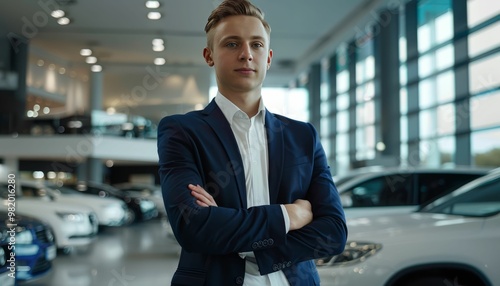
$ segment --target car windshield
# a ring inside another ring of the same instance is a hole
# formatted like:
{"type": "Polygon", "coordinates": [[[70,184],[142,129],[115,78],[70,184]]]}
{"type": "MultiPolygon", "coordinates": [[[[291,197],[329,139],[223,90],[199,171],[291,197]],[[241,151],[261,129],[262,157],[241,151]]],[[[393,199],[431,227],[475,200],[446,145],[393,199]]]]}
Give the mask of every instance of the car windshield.
{"type": "Polygon", "coordinates": [[[57,190],[62,194],[69,195],[75,194],[79,194],[82,195],[80,194],[82,193],[77,190],[76,189],[64,186],[54,186],[53,188],[57,190]]]}
{"type": "Polygon", "coordinates": [[[485,217],[494,215],[500,212],[500,173],[493,176],[488,176],[488,178],[482,178],[464,187],[459,189],[444,197],[437,200],[421,209],[420,212],[446,214],[466,216],[477,217],[485,217]]]}

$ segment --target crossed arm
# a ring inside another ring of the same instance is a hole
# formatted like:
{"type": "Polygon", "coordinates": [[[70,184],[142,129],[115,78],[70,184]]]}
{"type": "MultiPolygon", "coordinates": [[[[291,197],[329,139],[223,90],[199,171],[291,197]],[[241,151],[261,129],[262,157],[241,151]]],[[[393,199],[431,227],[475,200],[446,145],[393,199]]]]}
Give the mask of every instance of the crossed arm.
{"type": "MultiPolygon", "coordinates": [[[[313,218],[313,216],[310,202],[306,200],[298,199],[292,204],[285,204],[286,211],[290,219],[290,231],[299,229],[311,222],[313,218]]],[[[217,207],[217,205],[212,195],[211,195],[204,189],[200,186],[191,184],[188,186],[191,191],[191,195],[196,198],[196,202],[199,206],[203,207],[207,207],[212,206],[217,207]]]]}

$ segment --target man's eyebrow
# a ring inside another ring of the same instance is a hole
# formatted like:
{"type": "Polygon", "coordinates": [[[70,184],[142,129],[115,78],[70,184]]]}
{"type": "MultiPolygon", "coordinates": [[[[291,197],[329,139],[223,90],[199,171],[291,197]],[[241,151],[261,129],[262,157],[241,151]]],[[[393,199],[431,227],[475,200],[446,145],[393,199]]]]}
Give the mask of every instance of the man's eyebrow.
{"type": "MultiPolygon", "coordinates": [[[[234,35],[230,35],[221,38],[221,43],[222,41],[233,40],[241,40],[242,38],[242,37],[234,35]]],[[[256,35],[251,37],[252,40],[256,40],[265,41],[265,37],[258,35],[256,35]]]]}

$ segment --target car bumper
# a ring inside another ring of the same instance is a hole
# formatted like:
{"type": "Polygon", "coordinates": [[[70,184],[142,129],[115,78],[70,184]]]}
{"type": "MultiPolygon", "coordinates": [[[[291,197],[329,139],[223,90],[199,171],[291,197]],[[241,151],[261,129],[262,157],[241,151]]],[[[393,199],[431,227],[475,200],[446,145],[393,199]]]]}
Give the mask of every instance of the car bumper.
{"type": "Polygon", "coordinates": [[[1,273],[0,276],[0,285],[5,286],[14,286],[15,284],[15,278],[14,278],[8,275],[12,272],[8,271],[7,272],[1,273]]]}
{"type": "Polygon", "coordinates": [[[57,247],[59,248],[75,246],[82,246],[90,244],[94,240],[96,235],[98,231],[98,221],[96,215],[91,215],[88,219],[82,222],[78,223],[70,223],[66,222],[61,225],[61,234],[55,231],[57,247]]]}
{"type": "Polygon", "coordinates": [[[18,280],[29,280],[37,278],[42,276],[48,273],[52,266],[51,262],[56,256],[56,248],[54,244],[40,245],[42,246],[34,244],[30,245],[16,245],[16,276],[18,280]]]}
{"type": "Polygon", "coordinates": [[[99,224],[99,225],[104,226],[120,226],[125,224],[126,220],[126,213],[121,208],[119,213],[105,213],[98,216],[99,224]]]}

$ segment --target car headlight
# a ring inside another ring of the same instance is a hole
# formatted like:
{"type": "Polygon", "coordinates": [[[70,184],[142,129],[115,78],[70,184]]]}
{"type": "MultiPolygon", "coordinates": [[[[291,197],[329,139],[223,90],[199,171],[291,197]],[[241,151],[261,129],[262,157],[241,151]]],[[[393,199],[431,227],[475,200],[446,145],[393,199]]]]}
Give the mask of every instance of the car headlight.
{"type": "Polygon", "coordinates": [[[146,211],[154,208],[155,206],[154,202],[153,202],[149,200],[141,200],[140,202],[140,206],[141,210],[146,211]]]}
{"type": "Polygon", "coordinates": [[[19,227],[17,228],[16,229],[16,234],[15,236],[17,245],[18,244],[32,244],[33,240],[33,236],[31,232],[31,231],[24,229],[26,228],[19,227]]]}
{"type": "Polygon", "coordinates": [[[344,251],[340,254],[334,256],[318,259],[316,261],[316,266],[337,266],[339,265],[354,264],[365,261],[369,257],[375,254],[382,248],[381,244],[366,242],[349,241],[346,245],[344,251]]]}
{"type": "Polygon", "coordinates": [[[73,213],[61,212],[57,212],[57,215],[64,220],[70,222],[79,222],[84,221],[84,215],[80,213],[73,213]]]}

